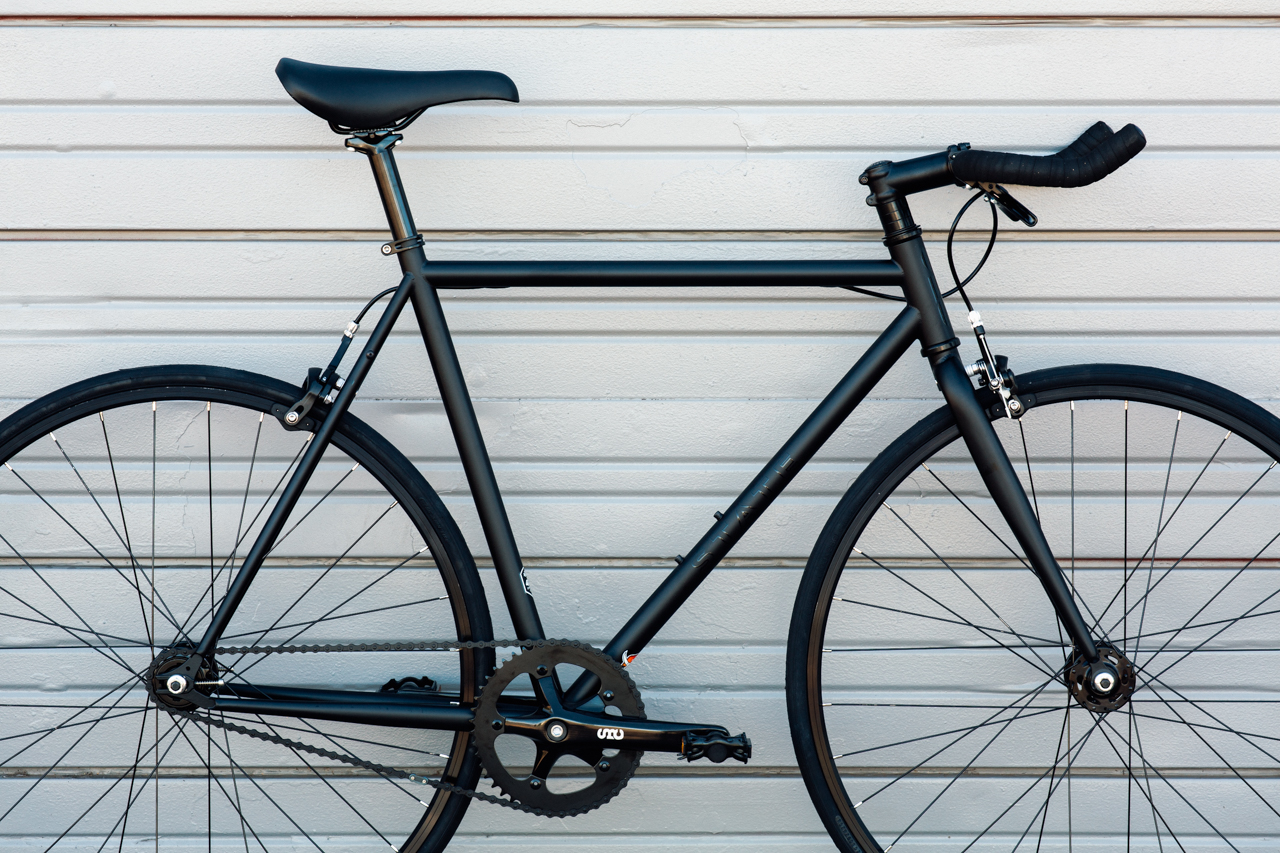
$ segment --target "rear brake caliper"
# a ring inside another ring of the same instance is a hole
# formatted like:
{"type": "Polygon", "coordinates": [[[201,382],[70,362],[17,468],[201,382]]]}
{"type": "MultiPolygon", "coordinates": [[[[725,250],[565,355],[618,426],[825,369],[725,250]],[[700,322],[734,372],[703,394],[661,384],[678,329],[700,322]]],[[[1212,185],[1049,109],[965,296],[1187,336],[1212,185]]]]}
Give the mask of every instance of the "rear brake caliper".
{"type": "Polygon", "coordinates": [[[301,388],[303,396],[286,410],[283,406],[273,406],[273,414],[282,421],[287,429],[300,429],[307,428],[308,424],[304,422],[313,407],[320,402],[328,404],[334,401],[343,384],[343,378],[338,374],[337,370],[360,325],[353,320],[347,325],[337,351],[326,369],[310,368],[301,388]]]}

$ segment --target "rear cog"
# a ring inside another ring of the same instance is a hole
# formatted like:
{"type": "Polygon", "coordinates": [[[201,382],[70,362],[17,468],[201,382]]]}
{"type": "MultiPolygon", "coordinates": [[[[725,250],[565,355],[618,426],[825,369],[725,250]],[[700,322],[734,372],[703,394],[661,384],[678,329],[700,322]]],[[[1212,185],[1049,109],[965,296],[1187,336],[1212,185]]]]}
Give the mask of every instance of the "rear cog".
{"type": "Polygon", "coordinates": [[[546,640],[501,664],[482,690],[475,714],[475,746],[487,775],[504,794],[523,805],[543,810],[550,816],[567,817],[592,811],[618,794],[637,769],[643,750],[620,749],[610,737],[609,708],[621,716],[644,719],[644,706],[634,682],[617,662],[587,644],[546,640]],[[531,772],[510,770],[499,755],[498,740],[504,736],[532,741],[535,755],[531,772]],[[584,669],[601,680],[594,697],[582,705],[566,709],[560,702],[561,684],[567,686],[584,669]],[[585,763],[584,774],[554,774],[558,761],[569,756],[585,763]],[[583,714],[598,717],[589,724],[580,721],[583,714]],[[568,711],[573,721],[558,715],[568,711]],[[525,691],[532,683],[533,695],[525,691]]]}

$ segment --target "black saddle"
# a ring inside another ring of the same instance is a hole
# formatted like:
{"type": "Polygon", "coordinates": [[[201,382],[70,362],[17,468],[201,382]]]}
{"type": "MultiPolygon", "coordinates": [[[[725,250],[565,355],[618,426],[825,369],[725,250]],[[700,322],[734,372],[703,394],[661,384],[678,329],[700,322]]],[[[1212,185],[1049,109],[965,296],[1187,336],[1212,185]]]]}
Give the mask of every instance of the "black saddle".
{"type": "Polygon", "coordinates": [[[467,100],[494,99],[519,102],[516,86],[510,78],[498,72],[466,70],[448,71],[397,71],[320,65],[282,57],[276,68],[276,73],[287,92],[302,106],[327,121],[336,133],[403,129],[426,109],[436,105],[467,100]]]}

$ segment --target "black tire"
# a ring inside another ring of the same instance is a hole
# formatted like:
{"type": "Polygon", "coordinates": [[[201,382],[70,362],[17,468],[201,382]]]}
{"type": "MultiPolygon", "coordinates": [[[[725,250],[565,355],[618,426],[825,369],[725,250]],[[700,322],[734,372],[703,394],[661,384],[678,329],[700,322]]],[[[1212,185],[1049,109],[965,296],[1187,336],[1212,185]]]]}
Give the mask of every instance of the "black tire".
{"type": "Polygon", "coordinates": [[[1280,419],[1234,393],[1186,376],[1146,367],[1086,365],[1020,375],[1016,388],[1029,409],[1022,420],[995,423],[1086,619],[1134,665],[1135,685],[1128,702],[1110,710],[1073,698],[1062,675],[1073,654],[1040,587],[987,494],[946,407],[920,420],[871,463],[845,494],[818,539],[799,587],[789,635],[786,680],[789,717],[798,762],[813,802],[836,845],[843,851],[1016,849],[1173,850],[1275,849],[1280,841],[1280,640],[1280,470],[1280,419]]]}
{"type": "MultiPolygon", "coordinates": [[[[144,679],[155,653],[184,640],[198,640],[235,564],[250,544],[323,410],[292,431],[279,418],[300,392],[279,380],[231,369],[175,365],[119,371],[80,382],[35,401],[0,423],[0,785],[0,837],[26,837],[39,847],[131,848],[154,836],[160,849],[228,843],[248,849],[291,849],[299,838],[310,849],[371,837],[413,853],[444,849],[470,800],[169,714],[148,695],[144,679]]],[[[484,592],[464,539],[440,499],[409,460],[359,418],[347,414],[273,551],[222,639],[223,647],[493,638],[484,592]]],[[[473,701],[493,667],[493,653],[364,651],[318,654],[218,656],[219,675],[229,690],[254,683],[377,691],[393,679],[428,676],[439,688],[473,701]]],[[[226,721],[365,760],[475,787],[481,773],[469,734],[225,714],[226,721]]]]}

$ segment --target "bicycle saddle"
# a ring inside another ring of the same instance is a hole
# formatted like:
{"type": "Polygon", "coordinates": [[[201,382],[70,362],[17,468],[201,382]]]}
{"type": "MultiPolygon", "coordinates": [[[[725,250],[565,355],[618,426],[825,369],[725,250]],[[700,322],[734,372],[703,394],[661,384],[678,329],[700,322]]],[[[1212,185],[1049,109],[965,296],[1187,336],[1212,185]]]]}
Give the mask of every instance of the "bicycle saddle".
{"type": "Polygon", "coordinates": [[[438,71],[397,71],[322,65],[282,57],[275,71],[287,92],[302,106],[327,121],[336,133],[403,129],[429,107],[452,102],[481,99],[495,99],[519,102],[516,86],[510,78],[498,72],[470,70],[438,71]]]}

